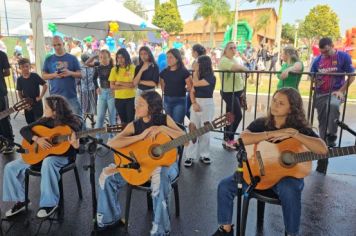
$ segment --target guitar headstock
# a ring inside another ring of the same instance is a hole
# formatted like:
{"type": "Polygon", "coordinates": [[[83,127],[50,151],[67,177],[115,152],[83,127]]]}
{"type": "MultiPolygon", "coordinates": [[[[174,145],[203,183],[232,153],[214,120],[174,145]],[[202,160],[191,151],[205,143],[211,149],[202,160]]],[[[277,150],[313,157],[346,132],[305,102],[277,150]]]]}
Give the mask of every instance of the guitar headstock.
{"type": "Polygon", "coordinates": [[[126,124],[116,124],[118,125],[114,125],[108,126],[106,127],[106,131],[109,133],[120,133],[126,126],[126,124]]]}
{"type": "Polygon", "coordinates": [[[234,115],[230,112],[227,113],[215,119],[211,122],[214,128],[215,129],[219,128],[224,127],[231,124],[232,123],[234,119],[234,115]]]}
{"type": "Polygon", "coordinates": [[[33,104],[33,100],[30,98],[25,98],[21,100],[15,104],[14,104],[12,108],[16,111],[19,111],[25,109],[31,108],[32,104],[33,104]]]}

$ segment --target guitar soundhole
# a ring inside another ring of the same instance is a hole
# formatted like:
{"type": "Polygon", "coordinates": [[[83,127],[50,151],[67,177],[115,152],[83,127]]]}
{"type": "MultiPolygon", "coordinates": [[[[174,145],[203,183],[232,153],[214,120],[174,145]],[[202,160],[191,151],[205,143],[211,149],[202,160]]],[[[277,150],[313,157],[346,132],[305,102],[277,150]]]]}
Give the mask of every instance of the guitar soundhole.
{"type": "Polygon", "coordinates": [[[55,145],[59,144],[60,141],[58,136],[53,136],[50,141],[51,141],[52,146],[53,145],[55,145]]]}
{"type": "Polygon", "coordinates": [[[284,152],[283,154],[282,152],[281,160],[281,164],[285,167],[291,167],[295,165],[295,161],[294,154],[290,152],[284,152]]]}
{"type": "Polygon", "coordinates": [[[161,147],[158,145],[152,145],[149,152],[151,157],[152,158],[156,160],[160,159],[163,153],[161,147]]]}

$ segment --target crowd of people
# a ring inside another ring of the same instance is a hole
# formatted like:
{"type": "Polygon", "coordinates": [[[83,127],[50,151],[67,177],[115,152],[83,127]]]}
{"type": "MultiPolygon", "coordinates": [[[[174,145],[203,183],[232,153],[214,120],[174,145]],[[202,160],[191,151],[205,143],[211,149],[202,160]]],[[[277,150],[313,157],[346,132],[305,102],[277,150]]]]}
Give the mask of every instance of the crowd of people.
{"type": "MultiPolygon", "coordinates": [[[[123,123],[128,124],[122,132],[108,140],[108,145],[117,148],[125,147],[148,137],[154,138],[158,133],[165,133],[173,139],[185,134],[176,124],[183,124],[186,116],[189,118],[188,129],[193,130],[213,120],[214,112],[214,91],[216,83],[213,61],[208,52],[202,45],[197,44],[192,47],[190,66],[186,66],[187,51],[183,57],[181,50],[173,48],[165,52],[167,67],[161,69],[153,51],[148,45],[139,47],[137,64],[135,64],[129,49],[124,47],[119,48],[113,58],[108,49],[99,47],[80,55],[78,49],[67,52],[62,38],[55,36],[52,42],[54,53],[45,60],[42,77],[30,71],[30,61],[26,59],[19,59],[21,75],[17,80],[16,90],[21,98],[30,98],[35,101],[32,110],[24,111],[28,125],[21,129],[20,134],[30,143],[35,142],[42,148],[51,148],[52,144],[44,137],[40,137],[31,131],[32,127],[40,124],[50,128],[60,125],[69,125],[73,131],[81,130],[80,116],[92,109],[90,100],[80,103],[77,88],[78,81],[80,81],[81,93],[89,97],[96,96],[94,109],[97,111],[96,128],[102,127],[107,112],[110,124],[123,123]],[[48,86],[50,96],[44,99],[44,110],[41,102],[48,86]],[[163,97],[156,92],[158,86],[162,89],[163,97]]],[[[298,91],[298,87],[301,75],[294,73],[303,72],[304,67],[298,56],[297,50],[290,46],[282,49],[281,56],[283,64],[278,77],[278,90],[273,94],[271,106],[266,116],[253,121],[240,135],[246,145],[255,144],[264,140],[275,142],[288,138],[295,138],[313,152],[324,155],[328,150],[323,138],[330,147],[335,145],[337,126],[331,121],[339,117],[339,108],[347,88],[355,78],[350,76],[346,82],[344,76],[321,75],[316,78],[316,106],[319,122],[319,137],[311,128],[306,119],[302,99],[298,91]],[[326,110],[330,105],[330,116],[328,123],[326,110]],[[330,104],[328,95],[331,90],[332,96],[330,104]]],[[[244,76],[261,62],[265,62],[268,54],[263,46],[257,53],[249,43],[243,54],[238,52],[236,43],[228,42],[223,50],[217,66],[221,73],[221,96],[226,105],[226,111],[234,114],[234,121],[225,128],[223,147],[229,150],[235,150],[235,134],[242,118],[242,110],[246,105],[244,76]]],[[[42,162],[41,194],[40,207],[36,217],[45,218],[57,211],[59,198],[58,181],[60,168],[72,161],[74,149],[80,146],[74,132],[71,139],[72,148],[61,156],[68,157],[49,156],[42,162]]],[[[103,169],[99,179],[97,218],[98,227],[103,229],[120,222],[121,210],[117,193],[126,183],[120,174],[114,171],[115,167],[111,165],[103,169]]],[[[170,231],[169,211],[167,204],[171,183],[177,175],[177,162],[168,167],[158,167],[151,175],[152,196],[154,215],[151,235],[167,235],[170,231]]],[[[273,191],[278,195],[281,200],[286,233],[290,235],[298,235],[301,213],[301,193],[303,189],[303,179],[285,178],[273,187],[273,191]]],[[[28,203],[24,198],[24,170],[30,166],[19,159],[7,164],[4,171],[3,200],[15,202],[14,206],[6,212],[6,216],[10,217],[24,210],[28,203]]],[[[331,38],[322,38],[319,43],[321,55],[314,60],[311,72],[353,72],[350,57],[345,53],[335,50],[331,38]]],[[[218,193],[218,229],[213,235],[233,235],[232,218],[233,200],[237,193],[236,179],[229,177],[219,182],[218,193]]],[[[188,168],[193,165],[196,158],[208,165],[212,162],[209,132],[187,145],[183,164],[188,168]]],[[[1,111],[8,107],[6,86],[4,77],[10,75],[10,66],[5,53],[0,52],[0,76],[1,88],[0,107],[1,111]]],[[[13,147],[13,134],[9,117],[0,121],[0,134],[8,138],[11,144],[5,153],[9,153],[13,147]]],[[[317,171],[326,174],[327,163],[319,161],[317,171]]],[[[273,52],[270,61],[274,61],[278,52],[273,52]]],[[[271,62],[270,69],[275,66],[271,62]]]]}

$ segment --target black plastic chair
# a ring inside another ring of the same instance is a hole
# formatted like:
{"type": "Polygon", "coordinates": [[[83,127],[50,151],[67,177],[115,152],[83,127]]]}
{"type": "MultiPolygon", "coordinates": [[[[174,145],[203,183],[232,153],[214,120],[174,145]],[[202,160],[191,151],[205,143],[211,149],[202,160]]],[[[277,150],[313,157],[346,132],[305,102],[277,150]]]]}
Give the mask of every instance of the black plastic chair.
{"type": "Polygon", "coordinates": [[[240,235],[243,236],[245,235],[246,226],[248,213],[249,203],[252,198],[255,198],[257,201],[257,229],[260,230],[263,228],[264,217],[265,203],[273,204],[277,205],[281,205],[280,199],[279,199],[277,194],[271,189],[266,189],[268,190],[255,190],[251,191],[249,195],[244,197],[243,199],[242,212],[240,230],[240,235]]]}
{"type": "MultiPolygon", "coordinates": [[[[74,170],[75,177],[78,191],[79,198],[81,201],[82,197],[82,191],[78,170],[75,161],[73,161],[61,168],[60,172],[59,172],[61,176],[58,185],[59,183],[59,188],[60,194],[58,211],[57,212],[58,216],[57,220],[61,220],[63,218],[64,212],[64,201],[63,186],[63,182],[62,180],[63,174],[69,171],[74,170]]],[[[29,188],[29,177],[31,176],[35,176],[40,177],[41,175],[41,171],[40,166],[31,166],[26,170],[25,175],[25,202],[29,202],[28,196],[29,188]]],[[[26,211],[28,211],[28,207],[26,205],[26,211]]]]}
{"type": "MultiPolygon", "coordinates": [[[[128,225],[130,209],[131,199],[133,189],[134,190],[138,190],[145,191],[147,195],[147,201],[148,211],[152,211],[153,210],[151,193],[151,182],[149,181],[145,183],[145,184],[137,186],[128,184],[127,187],[126,201],[125,216],[125,232],[128,232],[128,225]]],[[[175,213],[176,217],[179,217],[180,213],[180,204],[178,187],[178,183],[180,172],[181,161],[183,156],[184,147],[183,145],[179,147],[178,148],[178,174],[176,178],[172,181],[171,185],[174,192],[175,204],[175,208],[176,212],[175,213]]],[[[177,123],[176,124],[184,131],[186,131],[186,129],[184,125],[177,123]]]]}

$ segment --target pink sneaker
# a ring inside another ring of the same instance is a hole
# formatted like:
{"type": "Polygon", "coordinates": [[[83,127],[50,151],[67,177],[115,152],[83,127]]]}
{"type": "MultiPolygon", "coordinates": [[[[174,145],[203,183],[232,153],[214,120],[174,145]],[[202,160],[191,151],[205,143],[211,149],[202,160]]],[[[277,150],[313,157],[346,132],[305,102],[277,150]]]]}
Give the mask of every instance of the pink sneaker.
{"type": "Polygon", "coordinates": [[[236,149],[236,141],[234,140],[230,140],[228,141],[224,141],[222,145],[223,145],[224,149],[228,150],[229,151],[237,150],[236,149]]]}

